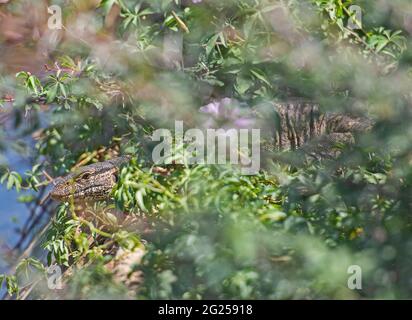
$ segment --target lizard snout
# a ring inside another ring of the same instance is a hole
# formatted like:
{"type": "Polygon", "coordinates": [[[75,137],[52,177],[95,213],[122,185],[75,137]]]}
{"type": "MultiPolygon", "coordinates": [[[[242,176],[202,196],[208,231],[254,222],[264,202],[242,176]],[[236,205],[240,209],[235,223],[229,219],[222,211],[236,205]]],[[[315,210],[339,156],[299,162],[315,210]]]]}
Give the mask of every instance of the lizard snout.
{"type": "Polygon", "coordinates": [[[58,182],[54,186],[50,193],[51,198],[58,201],[65,200],[63,199],[67,198],[68,194],[67,192],[65,183],[62,181],[58,182]]]}

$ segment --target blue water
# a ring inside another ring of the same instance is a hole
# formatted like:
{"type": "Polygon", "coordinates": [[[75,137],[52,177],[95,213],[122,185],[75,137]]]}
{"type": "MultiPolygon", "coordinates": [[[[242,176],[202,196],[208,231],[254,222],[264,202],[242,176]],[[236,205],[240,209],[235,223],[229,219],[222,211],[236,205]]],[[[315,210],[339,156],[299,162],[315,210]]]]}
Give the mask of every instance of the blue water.
{"type": "MultiPolygon", "coordinates": [[[[17,200],[24,192],[17,193],[16,190],[7,190],[5,183],[0,185],[0,274],[4,273],[7,274],[10,272],[10,266],[17,262],[10,260],[10,249],[14,248],[21,236],[17,230],[24,228],[23,227],[30,217],[30,211],[26,205],[17,200]]],[[[32,163],[31,154],[35,142],[30,135],[26,134],[27,130],[31,128],[31,121],[30,117],[24,117],[21,124],[16,129],[12,118],[2,123],[0,130],[2,142],[6,149],[0,151],[0,164],[7,166],[10,170],[18,172],[24,178],[24,173],[32,168],[32,163]],[[19,152],[14,149],[17,145],[19,152]],[[21,144],[14,144],[19,141],[21,144]]],[[[40,120],[40,126],[45,126],[49,121],[49,115],[45,112],[40,120]]],[[[20,249],[24,250],[26,245],[30,242],[30,234],[20,249]]],[[[0,300],[5,291],[4,285],[0,290],[0,300]]],[[[18,256],[21,252],[13,252],[14,256],[18,256]]],[[[39,221],[39,227],[46,221],[39,221]]],[[[5,112],[11,112],[11,110],[2,110],[5,112]]],[[[46,215],[44,218],[49,219],[46,215]]]]}
{"type": "MultiPolygon", "coordinates": [[[[13,247],[19,239],[19,235],[16,229],[21,228],[28,217],[29,212],[26,206],[22,203],[18,202],[18,197],[22,194],[18,194],[15,190],[7,190],[5,185],[3,183],[0,187],[0,274],[4,273],[8,273],[10,264],[14,261],[9,261],[5,257],[6,252],[13,247]]],[[[29,160],[24,158],[12,151],[8,151],[2,155],[11,170],[15,171],[22,174],[31,167],[29,160]]],[[[0,299],[6,293],[5,286],[0,289],[0,299]]]]}
{"type": "Polygon", "coordinates": [[[14,190],[10,191],[2,186],[0,190],[0,244],[10,247],[14,245],[18,239],[18,235],[16,231],[15,232],[16,227],[21,226],[27,216],[27,209],[24,204],[22,204],[17,201],[18,195],[14,190]]]}
{"type": "MultiPolygon", "coordinates": [[[[1,184],[0,187],[0,274],[2,271],[2,266],[4,269],[4,262],[2,253],[9,248],[13,247],[19,239],[19,235],[16,229],[21,228],[28,217],[29,212],[26,206],[22,203],[18,202],[18,198],[22,193],[18,194],[15,190],[7,190],[5,184],[1,184]]],[[[7,151],[3,156],[6,160],[6,162],[11,170],[15,171],[22,175],[31,167],[29,160],[24,158],[13,151],[7,151]]]]}

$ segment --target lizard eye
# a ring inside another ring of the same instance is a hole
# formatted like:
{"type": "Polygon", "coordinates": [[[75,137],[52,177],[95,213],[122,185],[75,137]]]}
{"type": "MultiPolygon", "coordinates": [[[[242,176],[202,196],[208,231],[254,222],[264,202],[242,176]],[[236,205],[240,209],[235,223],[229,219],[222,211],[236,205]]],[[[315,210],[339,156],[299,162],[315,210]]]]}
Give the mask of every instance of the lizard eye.
{"type": "Polygon", "coordinates": [[[86,172],[84,173],[80,175],[79,175],[78,179],[85,180],[87,180],[90,176],[91,174],[88,172],[86,172]]]}

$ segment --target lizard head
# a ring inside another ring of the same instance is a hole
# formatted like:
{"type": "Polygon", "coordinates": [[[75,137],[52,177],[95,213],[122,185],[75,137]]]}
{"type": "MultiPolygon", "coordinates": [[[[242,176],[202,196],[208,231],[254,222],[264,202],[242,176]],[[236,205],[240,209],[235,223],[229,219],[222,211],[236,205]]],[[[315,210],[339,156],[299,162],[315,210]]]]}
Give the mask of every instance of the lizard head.
{"type": "Polygon", "coordinates": [[[117,182],[117,177],[120,165],[130,160],[130,157],[121,157],[109,161],[97,163],[79,168],[66,176],[57,180],[55,185],[50,194],[51,198],[58,201],[79,200],[102,200],[108,198],[114,186],[117,182]]]}

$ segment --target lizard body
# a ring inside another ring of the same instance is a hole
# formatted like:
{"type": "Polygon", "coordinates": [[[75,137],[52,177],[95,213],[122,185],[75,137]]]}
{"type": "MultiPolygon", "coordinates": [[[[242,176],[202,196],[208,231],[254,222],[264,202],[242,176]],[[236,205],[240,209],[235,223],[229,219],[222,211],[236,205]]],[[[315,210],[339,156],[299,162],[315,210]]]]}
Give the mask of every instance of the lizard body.
{"type": "Polygon", "coordinates": [[[288,102],[284,103],[276,103],[275,108],[277,115],[274,128],[274,145],[276,150],[294,150],[303,147],[309,142],[317,139],[324,141],[328,140],[332,143],[340,142],[345,143],[352,142],[355,133],[364,132],[372,128],[373,123],[369,118],[351,116],[346,114],[332,113],[321,113],[317,104],[309,102],[288,102]]]}
{"type": "MultiPolygon", "coordinates": [[[[317,104],[306,102],[289,102],[285,103],[276,103],[277,121],[273,127],[273,121],[270,126],[274,137],[275,150],[294,150],[300,148],[312,155],[322,157],[325,149],[327,154],[332,144],[353,142],[353,133],[366,131],[372,127],[372,123],[369,119],[334,113],[320,113],[317,104]],[[315,140],[315,148],[311,149],[306,147],[315,140]]],[[[64,177],[59,179],[50,194],[51,198],[58,201],[66,201],[72,198],[76,200],[103,200],[109,197],[113,187],[117,182],[117,178],[120,166],[130,161],[130,156],[123,156],[114,159],[81,167],[64,177]]]]}

